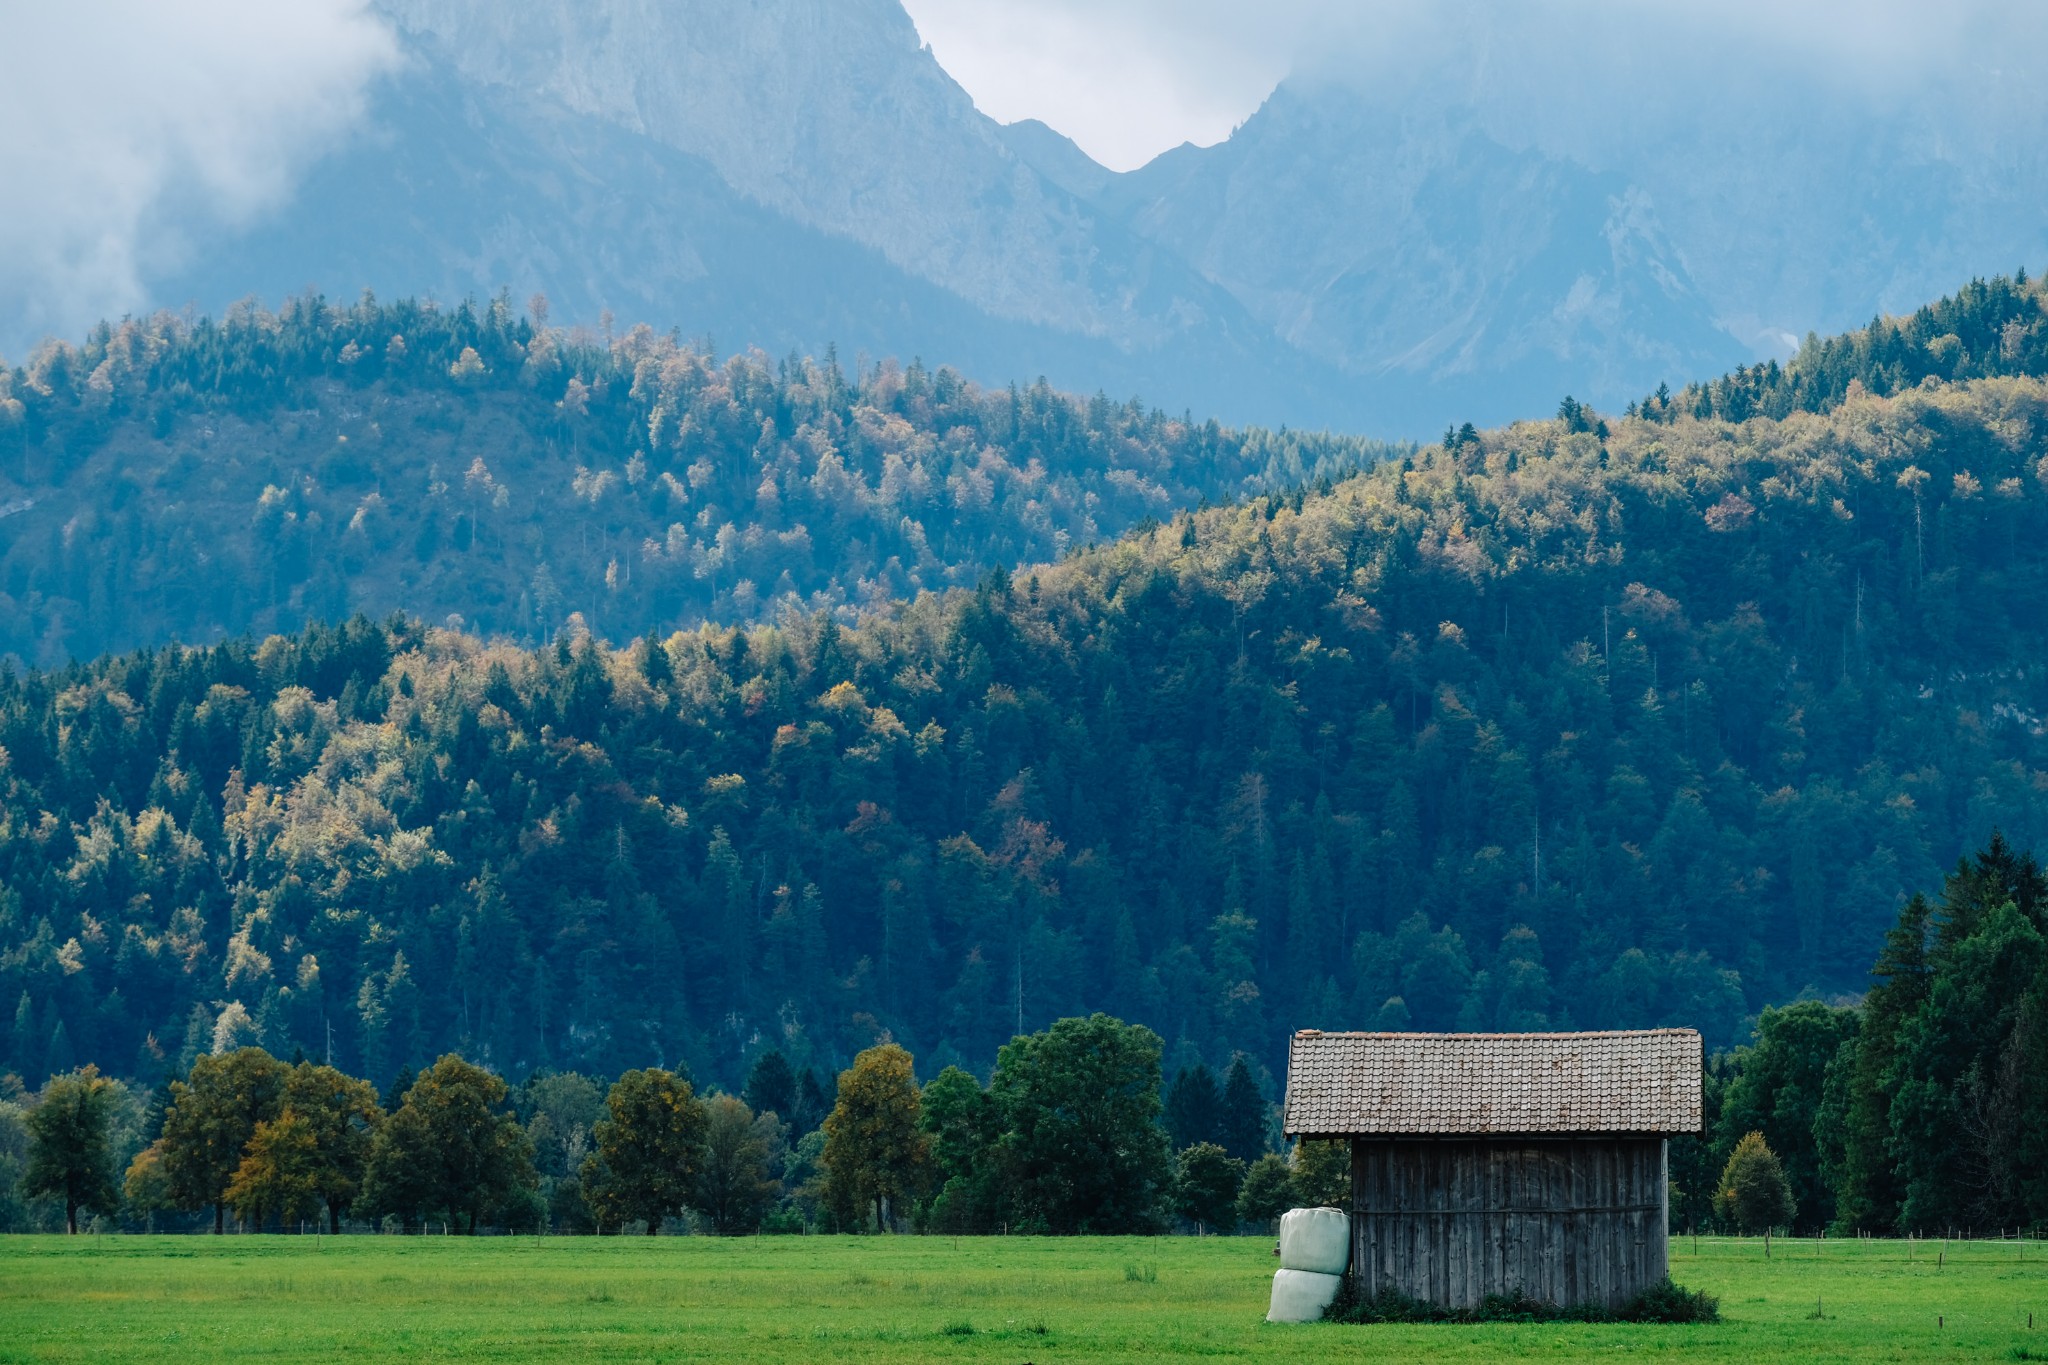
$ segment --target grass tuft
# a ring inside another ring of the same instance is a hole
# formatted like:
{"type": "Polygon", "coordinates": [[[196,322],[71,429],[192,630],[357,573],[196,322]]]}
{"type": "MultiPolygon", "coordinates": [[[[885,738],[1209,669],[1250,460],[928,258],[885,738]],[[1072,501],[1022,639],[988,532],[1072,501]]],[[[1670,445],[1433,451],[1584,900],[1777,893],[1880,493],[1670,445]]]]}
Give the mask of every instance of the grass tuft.
{"type": "Polygon", "coordinates": [[[1326,1312],[1324,1320],[1355,1324],[1396,1323],[1544,1323],[1559,1322],[1665,1324],[1711,1323],[1720,1321],[1719,1300],[1703,1291],[1685,1291],[1667,1278],[1614,1310],[1593,1304],[1559,1305],[1536,1299],[1520,1290],[1486,1296],[1476,1309],[1450,1309],[1389,1290],[1369,1299],[1358,1295],[1349,1277],[1326,1312]]]}

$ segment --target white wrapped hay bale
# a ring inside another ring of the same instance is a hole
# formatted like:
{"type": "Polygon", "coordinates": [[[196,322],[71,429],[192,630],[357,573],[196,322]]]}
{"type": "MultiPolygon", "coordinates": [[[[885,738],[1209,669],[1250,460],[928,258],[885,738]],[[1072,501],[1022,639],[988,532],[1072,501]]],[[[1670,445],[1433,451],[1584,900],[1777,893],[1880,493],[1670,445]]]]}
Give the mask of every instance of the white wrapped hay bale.
{"type": "Polygon", "coordinates": [[[1267,1322],[1317,1322],[1335,1297],[1342,1282],[1342,1275],[1287,1269],[1280,1269],[1275,1274],[1267,1322]]]}
{"type": "Polygon", "coordinates": [[[1349,1216],[1339,1209],[1319,1207],[1295,1209],[1284,1214],[1280,1220],[1279,1243],[1281,1266],[1287,1270],[1309,1272],[1332,1276],[1341,1275],[1348,1267],[1350,1244],[1349,1216]]]}

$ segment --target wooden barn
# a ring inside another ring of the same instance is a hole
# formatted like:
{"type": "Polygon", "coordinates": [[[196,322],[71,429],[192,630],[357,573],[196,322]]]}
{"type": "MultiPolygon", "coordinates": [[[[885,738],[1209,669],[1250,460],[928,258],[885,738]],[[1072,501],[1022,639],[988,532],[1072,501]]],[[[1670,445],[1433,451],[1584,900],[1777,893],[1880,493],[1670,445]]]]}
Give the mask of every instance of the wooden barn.
{"type": "Polygon", "coordinates": [[[1484,1296],[1518,1291],[1552,1304],[1617,1306],[1668,1275],[1668,1137],[1701,1131],[1701,1038],[1691,1029],[1539,1034],[1296,1033],[1291,1041],[1283,1126],[1290,1137],[1350,1141],[1352,1177],[1351,1274],[1366,1297],[1388,1290],[1450,1308],[1475,1308],[1484,1296]]]}

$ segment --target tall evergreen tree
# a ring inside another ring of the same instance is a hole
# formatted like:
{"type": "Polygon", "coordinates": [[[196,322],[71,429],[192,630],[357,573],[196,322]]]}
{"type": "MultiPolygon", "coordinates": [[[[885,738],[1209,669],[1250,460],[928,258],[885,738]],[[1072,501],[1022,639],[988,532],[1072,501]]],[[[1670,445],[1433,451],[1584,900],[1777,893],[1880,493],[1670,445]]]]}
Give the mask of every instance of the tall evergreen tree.
{"type": "Polygon", "coordinates": [[[1198,1062],[1176,1072],[1165,1102],[1163,1119],[1174,1151],[1179,1152],[1198,1143],[1216,1141],[1221,1131],[1222,1101],[1214,1074],[1204,1063],[1198,1062]]]}
{"type": "Polygon", "coordinates": [[[743,1095],[745,1101],[755,1113],[772,1112],[785,1122],[794,1124],[798,1117],[797,1078],[782,1052],[770,1049],[757,1058],[749,1072],[743,1095]]]}
{"type": "Polygon", "coordinates": [[[1232,1158],[1248,1164],[1269,1150],[1270,1119],[1267,1105],[1243,1053],[1234,1057],[1223,1087],[1217,1130],[1219,1143],[1232,1158]]]}

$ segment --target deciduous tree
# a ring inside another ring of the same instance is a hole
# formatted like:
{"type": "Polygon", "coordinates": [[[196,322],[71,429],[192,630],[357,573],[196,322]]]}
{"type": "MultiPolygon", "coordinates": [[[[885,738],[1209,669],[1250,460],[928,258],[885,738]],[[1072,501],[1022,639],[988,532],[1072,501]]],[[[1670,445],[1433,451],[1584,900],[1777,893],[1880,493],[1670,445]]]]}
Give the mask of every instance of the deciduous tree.
{"type": "Polygon", "coordinates": [[[1351,1200],[1351,1171],[1350,1148],[1348,1140],[1316,1141],[1303,1139],[1297,1143],[1290,1158],[1296,1195],[1304,1207],[1348,1207],[1351,1200]]]}
{"type": "Polygon", "coordinates": [[[443,1057],[416,1080],[373,1141],[362,1197],[369,1206],[413,1219],[438,1211],[473,1235],[485,1217],[506,1207],[537,1187],[530,1144],[515,1117],[506,1110],[507,1087],[500,1078],[452,1054],[443,1057]]]}
{"type": "Polygon", "coordinates": [[[1180,1152],[1176,1165],[1173,1195],[1175,1212],[1200,1228],[1219,1234],[1228,1234],[1236,1230],[1238,1198],[1246,1175],[1245,1163],[1230,1155],[1217,1143],[1199,1143],[1180,1152]]]}
{"type": "Polygon", "coordinates": [[[321,1203],[325,1205],[331,1231],[338,1232],[341,1215],[359,1195],[375,1134],[386,1118],[371,1083],[345,1074],[332,1067],[303,1062],[293,1068],[284,1085],[283,1104],[303,1124],[311,1136],[314,1156],[312,1179],[321,1203]]]}
{"type": "Polygon", "coordinates": [[[1239,1193],[1237,1215],[1239,1221],[1269,1230],[1276,1219],[1296,1205],[1296,1194],[1292,1172],[1286,1158],[1277,1153],[1269,1152],[1260,1156],[1248,1169],[1239,1193]]]}
{"type": "Polygon", "coordinates": [[[28,1195],[54,1197],[64,1204],[68,1232],[77,1234],[80,1209],[113,1212],[119,1205],[110,1133],[117,1093],[116,1085],[90,1064],[76,1073],[50,1078],[25,1118],[31,1145],[22,1186],[28,1195]]]}
{"type": "Polygon", "coordinates": [[[919,1191],[928,1174],[929,1138],[920,1128],[920,1097],[909,1052],[891,1042],[861,1051],[851,1068],[840,1074],[836,1104],[823,1123],[826,1139],[822,1159],[828,1178],[828,1197],[844,1218],[858,1211],[872,1209],[878,1228],[889,1228],[891,1204],[919,1191]]]}
{"type": "Polygon", "coordinates": [[[1002,1141],[1012,1194],[1023,1222],[1057,1233],[1131,1233],[1156,1227],[1161,1198],[1172,1176],[1166,1135],[1159,1125],[1161,1041],[1151,1030],[1098,1013],[1090,1017],[1062,1019],[1043,1032],[1016,1038],[1000,1050],[991,1086],[1007,1128],[1002,1141]]]}
{"type": "Polygon", "coordinates": [[[606,1100],[608,1117],[594,1124],[595,1151],[582,1162],[582,1195],[601,1225],[644,1220],[648,1235],[657,1235],[665,1218],[679,1214],[693,1202],[706,1160],[706,1113],[688,1081],[663,1070],[651,1069],[626,1071],[611,1088],[606,1100]]]}
{"type": "Polygon", "coordinates": [[[1770,1231],[1791,1222],[1797,1208],[1782,1165],[1759,1132],[1751,1131],[1737,1142],[1722,1175],[1716,1209],[1747,1235],[1764,1234],[1767,1254],[1770,1231]]]}
{"type": "Polygon", "coordinates": [[[143,1216],[147,1230],[154,1231],[155,1214],[178,1207],[163,1165],[161,1145],[159,1141],[144,1148],[132,1159],[124,1178],[123,1197],[129,1213],[143,1216]]]}
{"type": "Polygon", "coordinates": [[[224,1197],[245,1225],[260,1230],[267,1216],[274,1216],[282,1228],[319,1211],[323,1203],[320,1186],[322,1157],[313,1125],[290,1108],[278,1117],[258,1124],[224,1197]]]}
{"type": "Polygon", "coordinates": [[[186,1208],[214,1207],[216,1235],[224,1231],[226,1194],[258,1125],[280,1113],[287,1067],[264,1050],[254,1047],[196,1059],[187,1078],[171,1084],[171,1099],[161,1140],[164,1168],[176,1199],[186,1208]]]}
{"type": "Polygon", "coordinates": [[[1731,1150],[1741,1134],[1759,1131],[1783,1167],[1804,1225],[1818,1225],[1834,1221],[1834,1193],[1823,1179],[1816,1126],[1827,1070],[1846,1040],[1855,1035],[1856,1011],[1831,1007],[1819,1001],[1802,1001],[1780,1008],[1765,1007],[1756,1023],[1756,1042],[1737,1056],[1738,1073],[1725,1092],[1720,1120],[1721,1150],[1731,1150]]]}
{"type": "Polygon", "coordinates": [[[781,1187],[774,1173],[782,1152],[780,1121],[770,1113],[755,1114],[743,1101],[731,1095],[716,1095],[705,1101],[706,1118],[703,1165],[699,1177],[695,1205],[711,1222],[714,1230],[724,1236],[755,1232],[780,1195],[781,1187]]]}
{"type": "Polygon", "coordinates": [[[1001,1115],[993,1097],[970,1072],[950,1065],[922,1088],[920,1125],[930,1138],[934,1180],[938,1187],[925,1213],[931,1227],[942,1232],[991,1233],[1008,1220],[1000,1149],[1001,1115]]]}

